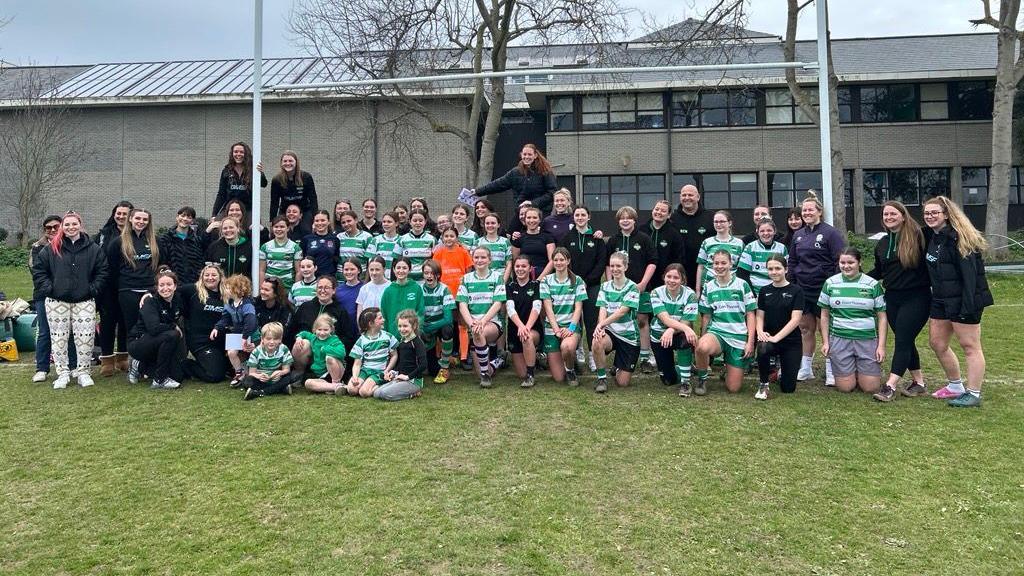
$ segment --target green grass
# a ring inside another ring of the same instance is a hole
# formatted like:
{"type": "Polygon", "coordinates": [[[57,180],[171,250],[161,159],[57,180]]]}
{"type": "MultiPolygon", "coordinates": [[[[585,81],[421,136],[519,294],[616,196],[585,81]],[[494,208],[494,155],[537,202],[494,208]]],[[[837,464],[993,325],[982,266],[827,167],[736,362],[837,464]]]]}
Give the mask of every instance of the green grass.
{"type": "MultiPolygon", "coordinates": [[[[96,388],[59,391],[28,383],[29,364],[0,367],[0,572],[20,574],[141,573],[485,574],[1019,574],[1024,561],[1024,444],[1020,440],[1024,399],[1018,338],[1020,307],[1000,306],[986,313],[983,335],[990,367],[982,410],[954,410],[929,399],[900,399],[889,406],[807,385],[793,395],[757,404],[750,388],[730,397],[716,384],[707,398],[681,399],[648,377],[603,396],[542,381],[536,389],[523,392],[504,376],[493,390],[480,390],[460,371],[449,386],[429,386],[421,399],[394,404],[302,394],[245,402],[224,385],[187,385],[183,390],[156,392],[118,380],[100,380],[96,388]]],[[[1024,303],[1024,284],[1007,275],[992,280],[999,304],[1024,303]]],[[[935,360],[925,346],[926,376],[938,381],[935,360]]],[[[15,285],[0,273],[0,287],[12,294],[15,285]]]]}

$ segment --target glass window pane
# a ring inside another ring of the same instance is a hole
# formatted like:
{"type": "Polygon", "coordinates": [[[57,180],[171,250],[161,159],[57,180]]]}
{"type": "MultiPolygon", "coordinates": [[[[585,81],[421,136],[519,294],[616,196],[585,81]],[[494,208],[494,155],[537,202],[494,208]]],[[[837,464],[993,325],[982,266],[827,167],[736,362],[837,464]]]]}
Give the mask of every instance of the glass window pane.
{"type": "Polygon", "coordinates": [[[612,176],[610,179],[610,192],[613,194],[622,194],[624,193],[635,194],[636,190],[636,176],[612,176]]]}
{"type": "Polygon", "coordinates": [[[892,110],[891,120],[896,121],[912,121],[917,119],[916,108],[916,104],[912,101],[910,102],[898,102],[894,103],[892,110]]]}
{"type": "Polygon", "coordinates": [[[914,87],[910,84],[898,84],[889,86],[889,92],[892,98],[895,103],[912,103],[914,100],[914,87]]]}
{"type": "Polygon", "coordinates": [[[610,112],[610,128],[631,128],[636,126],[636,114],[632,111],[627,112],[610,112]]]}
{"type": "Polygon", "coordinates": [[[672,189],[673,193],[677,193],[684,185],[691,185],[698,186],[697,179],[697,175],[693,174],[673,174],[672,185],[672,189]]]}
{"type": "Polygon", "coordinates": [[[673,127],[686,127],[695,126],[699,125],[698,118],[697,94],[692,92],[672,93],[672,123],[673,127]]]}
{"type": "Polygon", "coordinates": [[[788,107],[766,107],[766,124],[792,124],[792,108],[788,107]]]}
{"type": "Polygon", "coordinates": [[[890,178],[890,186],[888,199],[901,201],[906,205],[919,205],[918,173],[914,170],[893,170],[889,172],[890,178]]]}
{"type": "Polygon", "coordinates": [[[921,102],[921,119],[926,120],[942,120],[948,118],[948,102],[921,102]]]}
{"type": "Polygon", "coordinates": [[[733,126],[756,125],[756,108],[732,108],[730,111],[730,120],[729,124],[733,126]]]}
{"type": "Polygon", "coordinates": [[[573,130],[575,127],[575,119],[573,114],[570,113],[566,114],[551,114],[551,131],[564,131],[573,130]]]}
{"type": "Polygon", "coordinates": [[[765,91],[765,100],[766,106],[777,106],[790,105],[793,101],[789,89],[769,89],[765,91]]]}
{"type": "Polygon", "coordinates": [[[747,90],[749,91],[733,91],[728,93],[729,96],[730,106],[735,107],[752,107],[756,106],[756,92],[747,90]]]}
{"type": "MultiPolygon", "coordinates": [[[[814,107],[815,113],[814,118],[809,116],[800,108],[796,108],[795,112],[796,116],[796,123],[803,124],[809,124],[813,123],[815,118],[817,118],[818,108],[817,106],[814,107]]],[[[844,121],[842,109],[840,109],[840,121],[844,121]]],[[[849,114],[849,107],[847,107],[847,114],[849,114]]]]}
{"type": "Polygon", "coordinates": [[[599,96],[584,96],[582,99],[582,108],[583,112],[602,112],[608,110],[608,100],[606,96],[601,95],[599,96]]]}
{"type": "Polygon", "coordinates": [[[727,191],[729,188],[729,179],[728,174],[705,174],[703,177],[703,191],[727,191]]]}
{"type": "Polygon", "coordinates": [[[785,208],[794,207],[794,195],[792,190],[774,190],[769,193],[771,207],[776,208],[785,208]]]}
{"type": "Polygon", "coordinates": [[[728,119],[727,109],[723,108],[717,108],[719,109],[702,110],[700,117],[700,126],[723,126],[727,125],[727,117],[728,119]]]}
{"type": "Polygon", "coordinates": [[[930,84],[920,84],[920,97],[922,101],[943,101],[947,100],[947,85],[944,83],[934,83],[930,84]]]}
{"type": "Polygon", "coordinates": [[[663,104],[662,94],[658,93],[644,93],[636,95],[637,104],[637,108],[643,110],[662,110],[663,104]]]}
{"type": "Polygon", "coordinates": [[[637,189],[639,193],[657,194],[662,197],[664,196],[664,183],[665,179],[664,175],[642,175],[637,177],[637,189]]]}
{"type": "Polygon", "coordinates": [[[803,193],[810,189],[814,189],[818,191],[822,190],[822,177],[820,172],[797,172],[795,175],[795,189],[803,193]]]}
{"type": "Polygon", "coordinates": [[[778,173],[768,173],[768,184],[769,190],[793,190],[793,174],[788,172],[780,172],[778,173]]]}
{"type": "Polygon", "coordinates": [[[606,194],[592,194],[588,192],[584,194],[585,203],[587,207],[593,211],[606,211],[610,210],[610,196],[606,194]]]}
{"type": "Polygon", "coordinates": [[[730,184],[732,190],[752,190],[756,191],[757,187],[757,173],[738,173],[729,175],[730,184]]]}
{"type": "Polygon", "coordinates": [[[886,190],[887,176],[886,172],[876,172],[864,171],[864,181],[863,185],[865,198],[864,197],[865,206],[874,206],[881,205],[886,199],[886,190]]]}
{"type": "Polygon", "coordinates": [[[656,203],[664,198],[663,194],[639,194],[637,209],[642,212],[647,212],[653,209],[656,203]]]}
{"type": "Polygon", "coordinates": [[[664,114],[659,110],[655,112],[640,112],[637,116],[637,128],[664,128],[664,114]]]}
{"type": "Polygon", "coordinates": [[[627,110],[631,111],[635,109],[635,96],[631,94],[627,94],[625,95],[612,95],[610,98],[610,109],[614,111],[622,111],[627,110]]]}
{"type": "Polygon", "coordinates": [[[726,93],[720,92],[709,92],[700,94],[700,104],[702,108],[725,108],[728,104],[728,97],[726,93]]]}
{"type": "Polygon", "coordinates": [[[702,196],[704,203],[706,209],[729,209],[729,192],[706,192],[702,196]]]}
{"type": "Polygon", "coordinates": [[[614,194],[610,195],[611,205],[614,211],[624,206],[631,206],[636,208],[635,204],[637,199],[636,194],[614,194]]]}
{"type": "MultiPolygon", "coordinates": [[[[963,186],[963,203],[966,205],[983,205],[988,203],[988,186],[963,186]]],[[[1011,190],[1011,196],[1014,194],[1011,190]]]]}
{"type": "Polygon", "coordinates": [[[581,121],[584,129],[598,129],[607,128],[607,113],[598,113],[596,114],[582,114],[581,121]]]}
{"type": "Polygon", "coordinates": [[[957,86],[956,94],[958,114],[958,119],[991,119],[993,99],[989,85],[985,82],[959,82],[957,86]]]}
{"type": "Polygon", "coordinates": [[[735,191],[731,193],[731,208],[753,208],[757,203],[757,195],[756,191],[735,191]]]}
{"type": "Polygon", "coordinates": [[[608,178],[603,176],[584,176],[583,181],[583,187],[586,194],[604,194],[608,193],[608,178]]]}
{"type": "Polygon", "coordinates": [[[558,113],[573,112],[573,98],[569,97],[564,98],[553,98],[551,101],[551,111],[554,113],[558,113]]]}
{"type": "Polygon", "coordinates": [[[963,186],[988,186],[988,169],[983,167],[979,168],[962,168],[962,182],[963,186]]]}

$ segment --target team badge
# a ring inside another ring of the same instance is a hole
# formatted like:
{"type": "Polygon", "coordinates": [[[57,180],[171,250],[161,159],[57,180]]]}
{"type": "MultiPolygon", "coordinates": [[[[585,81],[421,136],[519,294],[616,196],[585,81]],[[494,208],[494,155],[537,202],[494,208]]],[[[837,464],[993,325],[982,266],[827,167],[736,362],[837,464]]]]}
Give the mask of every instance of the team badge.
{"type": "Polygon", "coordinates": [[[633,245],[633,249],[635,250],[639,250],[641,249],[641,245],[638,243],[637,243],[633,245]]]}

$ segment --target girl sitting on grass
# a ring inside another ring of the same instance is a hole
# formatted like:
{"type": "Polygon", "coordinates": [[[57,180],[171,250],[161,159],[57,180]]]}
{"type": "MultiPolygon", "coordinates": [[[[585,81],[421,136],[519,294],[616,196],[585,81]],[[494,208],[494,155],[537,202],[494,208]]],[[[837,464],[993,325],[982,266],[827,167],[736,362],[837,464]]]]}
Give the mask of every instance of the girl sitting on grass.
{"type": "Polygon", "coordinates": [[[245,390],[244,400],[251,400],[272,394],[291,394],[294,377],[290,370],[293,360],[288,348],[281,343],[284,331],[282,323],[271,322],[264,325],[260,333],[260,344],[254,348],[246,363],[249,369],[242,385],[245,390]]]}
{"type": "MultiPolygon", "coordinates": [[[[247,346],[258,326],[255,307],[249,295],[251,291],[251,285],[248,278],[240,274],[236,274],[224,280],[221,291],[224,302],[224,312],[209,336],[210,341],[217,339],[218,334],[241,333],[243,341],[243,348],[247,346]]],[[[243,359],[241,350],[227,350],[226,354],[231,365],[234,370],[234,376],[229,384],[233,389],[241,386],[243,378],[243,359]]]]}
{"type": "Polygon", "coordinates": [[[349,395],[367,398],[372,396],[379,385],[384,383],[383,374],[394,366],[397,358],[395,350],[399,341],[391,334],[383,330],[384,320],[379,308],[371,307],[362,311],[359,317],[359,328],[361,332],[349,355],[353,359],[352,375],[347,384],[342,390],[349,395]]]}
{"type": "Polygon", "coordinates": [[[392,368],[384,373],[384,378],[388,383],[376,388],[372,395],[376,398],[387,401],[395,401],[413,398],[420,396],[423,385],[423,376],[426,372],[427,364],[425,347],[422,341],[418,336],[419,320],[417,313],[411,310],[404,310],[398,316],[398,327],[401,340],[397,349],[397,359],[392,368]]]}
{"type": "Polygon", "coordinates": [[[311,350],[310,357],[311,363],[308,371],[315,376],[305,380],[304,385],[309,392],[337,393],[345,385],[342,381],[346,351],[344,345],[335,333],[335,321],[333,317],[327,314],[320,314],[313,323],[313,332],[303,331],[298,334],[297,338],[308,342],[311,350]]]}

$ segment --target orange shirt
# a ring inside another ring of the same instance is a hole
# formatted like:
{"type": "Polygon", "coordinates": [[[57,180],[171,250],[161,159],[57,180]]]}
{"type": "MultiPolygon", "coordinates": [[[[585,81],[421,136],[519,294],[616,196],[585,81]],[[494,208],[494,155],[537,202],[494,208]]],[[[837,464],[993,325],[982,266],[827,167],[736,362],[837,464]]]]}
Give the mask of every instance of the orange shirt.
{"type": "Polygon", "coordinates": [[[442,245],[434,249],[432,256],[441,266],[441,276],[439,280],[449,288],[454,296],[458,291],[462,279],[468,269],[472,267],[472,259],[468,251],[459,243],[450,248],[442,245]]]}

